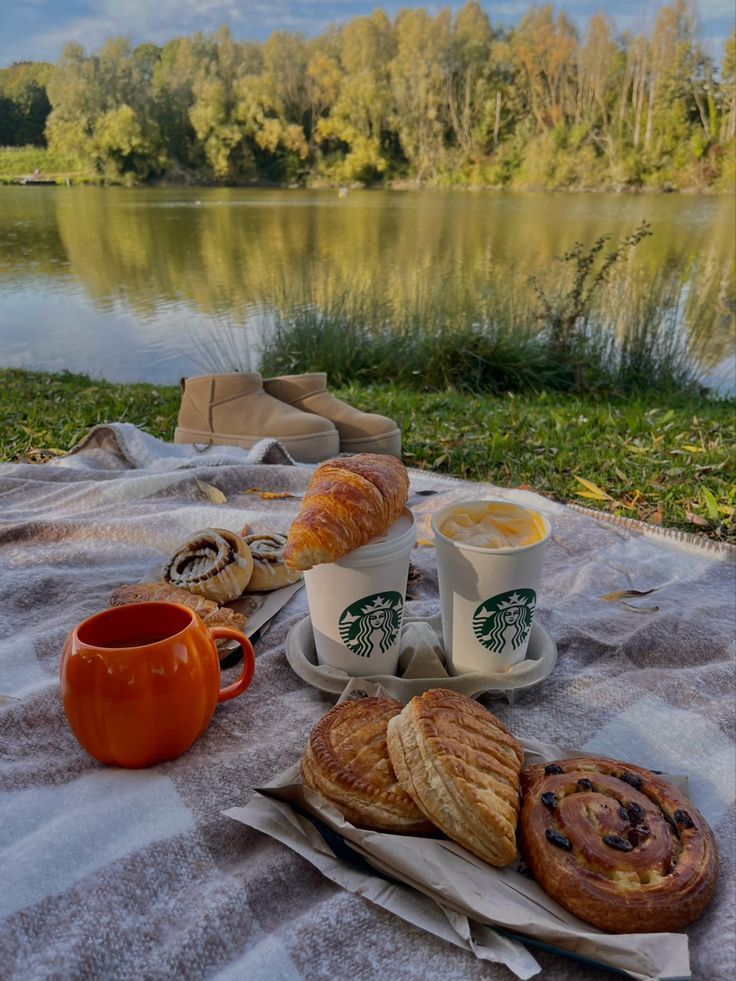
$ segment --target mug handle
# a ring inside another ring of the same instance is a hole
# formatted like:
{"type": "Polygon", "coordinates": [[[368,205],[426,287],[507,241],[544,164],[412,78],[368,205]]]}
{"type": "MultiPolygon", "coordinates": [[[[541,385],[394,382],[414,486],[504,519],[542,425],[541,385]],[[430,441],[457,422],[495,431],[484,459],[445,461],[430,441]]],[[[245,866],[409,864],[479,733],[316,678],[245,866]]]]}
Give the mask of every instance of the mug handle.
{"type": "Polygon", "coordinates": [[[255,654],[250,640],[241,632],[233,628],[222,626],[215,626],[208,629],[213,641],[223,638],[235,639],[241,646],[243,651],[243,669],[240,679],[220,690],[218,697],[218,703],[229,700],[241,694],[248,688],[252,681],[255,669],[255,654]]]}

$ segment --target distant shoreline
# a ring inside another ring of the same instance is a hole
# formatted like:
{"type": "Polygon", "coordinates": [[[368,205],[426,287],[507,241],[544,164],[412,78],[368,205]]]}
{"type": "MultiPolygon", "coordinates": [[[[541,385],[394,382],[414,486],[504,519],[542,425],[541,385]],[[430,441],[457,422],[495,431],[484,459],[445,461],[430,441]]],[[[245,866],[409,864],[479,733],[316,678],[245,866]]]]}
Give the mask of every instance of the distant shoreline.
{"type": "MultiPolygon", "coordinates": [[[[429,191],[471,193],[511,193],[516,194],[535,193],[578,194],[613,194],[650,196],[671,194],[716,197],[727,197],[736,195],[736,190],[714,188],[622,186],[582,187],[578,186],[558,187],[537,186],[514,187],[499,185],[442,186],[434,182],[421,182],[407,179],[389,181],[385,183],[347,185],[347,194],[358,191],[429,191]]],[[[74,187],[91,187],[125,189],[230,189],[318,191],[341,191],[346,186],[338,183],[295,183],[259,181],[239,182],[153,180],[136,183],[115,182],[101,178],[71,179],[44,174],[41,181],[23,180],[26,175],[8,177],[0,175],[0,187],[40,186],[65,188],[74,187]]]]}

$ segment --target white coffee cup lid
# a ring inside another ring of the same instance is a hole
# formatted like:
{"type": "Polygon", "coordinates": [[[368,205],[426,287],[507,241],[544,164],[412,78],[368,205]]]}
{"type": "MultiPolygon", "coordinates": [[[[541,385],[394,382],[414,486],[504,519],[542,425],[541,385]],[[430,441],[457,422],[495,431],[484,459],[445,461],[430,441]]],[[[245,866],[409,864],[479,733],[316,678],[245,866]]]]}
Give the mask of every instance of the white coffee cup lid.
{"type": "Polygon", "coordinates": [[[396,552],[400,554],[404,549],[413,547],[416,540],[416,519],[412,511],[405,507],[397,520],[387,531],[384,535],[377,536],[364,545],[352,551],[337,562],[349,565],[358,562],[373,561],[396,552]]]}

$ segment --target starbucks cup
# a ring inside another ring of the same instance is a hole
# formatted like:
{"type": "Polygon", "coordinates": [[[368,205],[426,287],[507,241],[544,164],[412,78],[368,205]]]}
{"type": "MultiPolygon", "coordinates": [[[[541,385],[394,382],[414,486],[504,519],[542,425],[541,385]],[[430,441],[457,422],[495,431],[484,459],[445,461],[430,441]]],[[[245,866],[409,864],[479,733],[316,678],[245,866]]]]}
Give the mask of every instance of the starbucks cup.
{"type": "Polygon", "coordinates": [[[304,577],[318,661],[345,670],[349,675],[357,677],[395,673],[399,657],[400,637],[411,550],[416,542],[416,522],[412,512],[406,507],[399,518],[384,536],[378,537],[335,562],[320,564],[305,572],[304,577]]]}
{"type": "MultiPolygon", "coordinates": [[[[439,529],[452,513],[464,509],[482,508],[492,503],[508,506],[509,502],[485,500],[455,503],[433,517],[432,525],[435,536],[443,635],[448,670],[454,675],[470,672],[493,673],[500,672],[525,659],[534,615],[543,561],[551,530],[548,520],[537,512],[531,512],[539,519],[541,539],[531,544],[518,547],[490,548],[457,541],[442,534],[439,529]]],[[[530,511],[519,506],[522,513],[530,511]]]]}

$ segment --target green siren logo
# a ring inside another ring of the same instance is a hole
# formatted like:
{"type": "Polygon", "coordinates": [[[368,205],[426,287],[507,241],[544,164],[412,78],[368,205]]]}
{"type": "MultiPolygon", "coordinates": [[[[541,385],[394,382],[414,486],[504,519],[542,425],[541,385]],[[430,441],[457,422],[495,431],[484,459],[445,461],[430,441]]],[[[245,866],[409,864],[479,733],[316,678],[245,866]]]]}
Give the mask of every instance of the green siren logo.
{"type": "Polygon", "coordinates": [[[362,657],[385,653],[394,643],[400,630],[403,608],[403,599],[399,592],[390,591],[364,597],[353,603],[343,611],[338,622],[340,637],[342,641],[349,650],[362,657]]]}
{"type": "Polygon", "coordinates": [[[475,636],[482,645],[490,651],[500,654],[510,654],[524,643],[531,629],[536,601],[535,591],[531,589],[520,589],[502,593],[485,600],[476,610],[473,619],[473,628],[475,636]]]}

